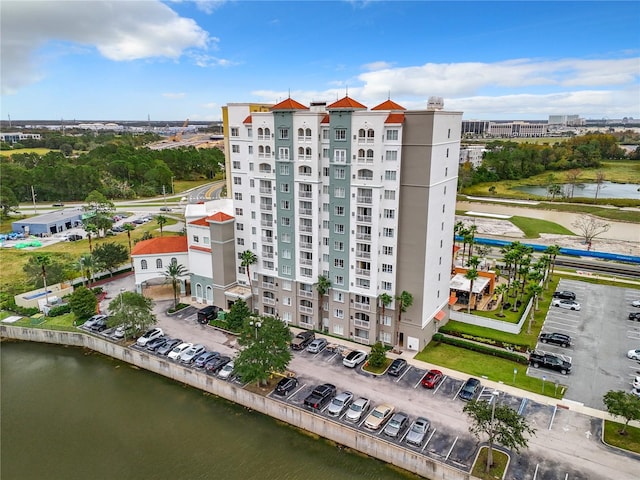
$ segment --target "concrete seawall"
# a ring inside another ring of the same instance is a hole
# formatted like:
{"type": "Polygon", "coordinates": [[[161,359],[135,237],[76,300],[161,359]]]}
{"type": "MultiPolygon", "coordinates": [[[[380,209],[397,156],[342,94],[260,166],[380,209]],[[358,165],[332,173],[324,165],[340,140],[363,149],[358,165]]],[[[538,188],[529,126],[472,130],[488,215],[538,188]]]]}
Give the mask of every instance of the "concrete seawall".
{"type": "Polygon", "coordinates": [[[194,387],[323,437],[362,453],[429,479],[456,480],[472,480],[476,478],[459,469],[348,426],[330,420],[314,413],[274,399],[253,393],[231,383],[220,380],[204,373],[175,363],[165,358],[149,354],[80,332],[55,331],[4,325],[0,325],[0,336],[17,340],[73,346],[87,348],[194,387]]]}

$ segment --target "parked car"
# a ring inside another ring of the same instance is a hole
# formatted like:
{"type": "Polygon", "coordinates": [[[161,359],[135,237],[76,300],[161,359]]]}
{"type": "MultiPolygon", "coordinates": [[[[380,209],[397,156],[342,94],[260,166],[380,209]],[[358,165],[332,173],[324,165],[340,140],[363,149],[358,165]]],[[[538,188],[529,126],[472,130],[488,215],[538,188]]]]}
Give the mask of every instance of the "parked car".
{"type": "Polygon", "coordinates": [[[339,394],[331,400],[326,410],[329,415],[338,417],[342,414],[349,405],[353,399],[353,395],[350,391],[346,391],[339,394]]]}
{"type": "Polygon", "coordinates": [[[407,365],[407,361],[404,359],[398,358],[394,360],[393,361],[387,371],[388,374],[392,376],[398,376],[403,372],[407,365]]]}
{"type": "Polygon", "coordinates": [[[108,327],[108,318],[106,315],[105,317],[98,320],[92,325],[90,329],[95,332],[101,332],[107,329],[108,327]]]}
{"type": "Polygon", "coordinates": [[[578,302],[571,300],[563,300],[556,299],[552,300],[552,306],[572,310],[578,311],[581,310],[581,306],[578,302]]]}
{"type": "Polygon", "coordinates": [[[367,356],[366,352],[359,350],[354,350],[349,353],[343,360],[343,365],[349,368],[354,368],[366,360],[367,356]]]}
{"type": "Polygon", "coordinates": [[[120,233],[124,232],[124,228],[119,226],[112,226],[110,230],[116,233],[120,233]]]}
{"type": "Polygon", "coordinates": [[[290,345],[293,350],[302,350],[308,346],[315,338],[315,333],[312,331],[302,331],[295,336],[292,341],[290,345]]]}
{"type": "Polygon", "coordinates": [[[64,205],[64,204],[59,202],[57,203],[53,203],[52,206],[55,207],[63,207],[64,205]]]}
{"type": "Polygon", "coordinates": [[[167,337],[161,336],[163,337],[158,337],[148,342],[146,346],[147,350],[152,351],[157,351],[157,349],[166,343],[167,339],[167,337]]]}
{"type": "Polygon", "coordinates": [[[345,415],[344,420],[355,423],[359,421],[362,417],[368,411],[370,404],[370,400],[364,397],[360,397],[351,403],[345,415]]]}
{"type": "Polygon", "coordinates": [[[230,361],[220,369],[217,376],[223,379],[227,379],[230,378],[232,373],[233,373],[234,367],[234,362],[230,361]]]}
{"type": "Polygon", "coordinates": [[[315,410],[319,410],[323,408],[330,400],[336,393],[336,389],[335,385],[327,383],[328,384],[323,384],[316,387],[314,389],[304,400],[304,405],[315,410]]]}
{"type": "Polygon", "coordinates": [[[221,308],[213,305],[204,307],[197,312],[197,321],[201,324],[208,324],[212,320],[216,319],[221,308]]]}
{"type": "Polygon", "coordinates": [[[74,241],[78,241],[83,239],[83,236],[79,234],[68,234],[66,238],[67,240],[72,242],[74,241]]]}
{"type": "Polygon", "coordinates": [[[444,376],[441,371],[432,369],[428,371],[421,381],[421,385],[425,388],[433,389],[443,380],[444,376]]]}
{"type": "Polygon", "coordinates": [[[384,423],[388,420],[395,410],[395,407],[388,404],[380,404],[373,409],[366,419],[364,423],[365,427],[371,430],[379,430],[384,423]]]}
{"type": "Polygon", "coordinates": [[[221,355],[217,352],[211,351],[205,351],[204,353],[200,355],[195,359],[193,364],[197,368],[204,368],[205,364],[207,363],[215,358],[219,357],[221,355]]]}
{"type": "Polygon", "coordinates": [[[148,342],[156,338],[160,337],[164,335],[163,330],[157,327],[149,330],[136,340],[137,345],[142,347],[146,346],[148,342]]]}
{"type": "Polygon", "coordinates": [[[167,355],[177,346],[183,343],[181,339],[177,338],[168,338],[165,343],[159,347],[156,351],[157,354],[162,355],[167,355]]]}
{"type": "Polygon", "coordinates": [[[160,210],[162,212],[170,212],[173,210],[169,207],[160,207],[159,211],[160,210]]]}
{"type": "Polygon", "coordinates": [[[206,351],[205,345],[197,344],[192,346],[181,354],[179,358],[180,362],[184,364],[190,364],[200,355],[206,351]]]}
{"type": "Polygon", "coordinates": [[[138,334],[141,329],[138,325],[120,325],[114,330],[113,337],[117,339],[121,339],[127,337],[133,337],[138,334]]]}
{"type": "Polygon", "coordinates": [[[280,396],[287,396],[298,386],[298,382],[297,378],[293,377],[283,377],[276,385],[274,393],[280,396]]]}
{"type": "Polygon", "coordinates": [[[427,434],[430,427],[430,423],[429,420],[423,417],[418,417],[412,424],[407,433],[405,440],[408,444],[413,445],[418,447],[422,446],[427,434]]]}
{"type": "Polygon", "coordinates": [[[571,363],[555,355],[541,352],[532,352],[529,357],[529,364],[536,368],[544,368],[557,371],[564,375],[570,373],[572,367],[571,363]]]}
{"type": "Polygon", "coordinates": [[[628,318],[630,320],[640,321],[640,312],[630,312],[628,318]]]}
{"type": "Polygon", "coordinates": [[[383,431],[385,435],[392,438],[396,438],[400,437],[405,428],[407,427],[409,419],[408,415],[402,412],[398,412],[393,415],[387,424],[383,431]]]}
{"type": "Polygon", "coordinates": [[[179,361],[181,355],[194,345],[190,342],[184,342],[176,346],[169,352],[168,357],[169,358],[176,361],[179,361]]]}
{"type": "Polygon", "coordinates": [[[635,300],[631,302],[631,306],[635,307],[639,307],[640,309],[640,300],[635,300]]]}
{"type": "Polygon", "coordinates": [[[91,317],[84,322],[82,326],[87,329],[91,329],[92,326],[100,320],[106,318],[106,315],[99,314],[91,317]]]}
{"type": "Polygon", "coordinates": [[[215,374],[228,363],[232,360],[229,356],[219,356],[211,360],[205,364],[205,370],[209,373],[215,374]]]}
{"type": "Polygon", "coordinates": [[[632,384],[632,387],[636,389],[640,389],[640,376],[636,376],[632,384]]]}
{"type": "Polygon", "coordinates": [[[472,377],[467,380],[460,391],[458,395],[461,399],[465,401],[469,401],[473,399],[481,385],[480,381],[477,379],[472,377]]]}
{"type": "Polygon", "coordinates": [[[630,392],[633,395],[640,397],[640,388],[632,388],[630,392]]]}
{"type": "Polygon", "coordinates": [[[559,333],[541,333],[539,337],[539,342],[546,344],[546,343],[558,345],[566,348],[570,346],[572,340],[570,336],[565,334],[559,333]]]}
{"type": "Polygon", "coordinates": [[[640,348],[637,349],[629,350],[627,354],[627,357],[633,360],[640,360],[640,348]]]}
{"type": "Polygon", "coordinates": [[[307,346],[306,350],[309,352],[315,354],[319,353],[326,348],[328,341],[324,338],[318,338],[314,340],[307,346]]]}
{"type": "Polygon", "coordinates": [[[557,291],[553,293],[553,298],[563,299],[568,300],[575,300],[576,296],[574,292],[568,291],[557,291]]]}

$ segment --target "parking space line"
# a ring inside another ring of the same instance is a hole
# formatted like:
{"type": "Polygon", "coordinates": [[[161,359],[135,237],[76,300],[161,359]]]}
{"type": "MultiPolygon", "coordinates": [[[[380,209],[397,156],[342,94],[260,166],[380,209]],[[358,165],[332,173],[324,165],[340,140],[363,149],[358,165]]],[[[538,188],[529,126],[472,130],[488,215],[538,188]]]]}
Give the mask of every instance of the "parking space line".
{"type": "Polygon", "coordinates": [[[450,449],[445,458],[445,461],[447,461],[452,451],[456,444],[459,437],[457,435],[450,449]]]}
{"type": "MultiPolygon", "coordinates": [[[[554,408],[554,409],[549,425],[548,430],[551,430],[552,428],[555,417],[557,410],[557,404],[554,408]]],[[[537,473],[537,469],[536,467],[536,471],[537,473]]],[[[534,477],[535,479],[535,476],[534,477]]]]}
{"type": "Polygon", "coordinates": [[[536,480],[539,467],[539,464],[536,464],[536,466],[533,477],[533,480],[536,480]]]}
{"type": "MultiPolygon", "coordinates": [[[[555,332],[562,332],[577,333],[578,329],[576,328],[567,329],[567,328],[552,327],[552,330],[555,332]]],[[[551,323],[553,323],[552,321],[551,323]]]]}
{"type": "Polygon", "coordinates": [[[399,441],[399,443],[402,443],[404,440],[409,431],[409,429],[407,429],[399,441]]]}
{"type": "Polygon", "coordinates": [[[431,434],[425,443],[421,450],[421,452],[425,452],[424,451],[428,444],[431,439],[435,433],[437,429],[435,428],[434,428],[431,434]]]}
{"type": "Polygon", "coordinates": [[[411,366],[409,366],[402,375],[399,376],[397,380],[395,380],[395,383],[397,383],[411,370],[411,366]]]}
{"type": "Polygon", "coordinates": [[[422,380],[424,377],[423,375],[414,386],[413,389],[414,387],[414,389],[418,387],[418,385],[420,385],[422,380]]]}
{"type": "Polygon", "coordinates": [[[458,396],[460,392],[464,386],[464,383],[463,383],[458,390],[452,399],[456,399],[458,396]]]}
{"type": "Polygon", "coordinates": [[[444,382],[448,377],[446,374],[442,379],[438,385],[436,389],[434,389],[433,395],[435,395],[438,390],[442,385],[444,382]]]}
{"type": "Polygon", "coordinates": [[[327,363],[328,363],[334,359],[338,354],[337,352],[335,353],[326,360],[324,361],[327,363]]]}
{"type": "Polygon", "coordinates": [[[528,402],[528,397],[527,399],[526,397],[522,399],[521,404],[518,411],[518,415],[522,416],[524,410],[528,402]]]}
{"type": "Polygon", "coordinates": [[[303,389],[306,385],[307,384],[302,384],[299,388],[290,395],[289,394],[289,398],[291,398],[293,397],[303,389]]]}

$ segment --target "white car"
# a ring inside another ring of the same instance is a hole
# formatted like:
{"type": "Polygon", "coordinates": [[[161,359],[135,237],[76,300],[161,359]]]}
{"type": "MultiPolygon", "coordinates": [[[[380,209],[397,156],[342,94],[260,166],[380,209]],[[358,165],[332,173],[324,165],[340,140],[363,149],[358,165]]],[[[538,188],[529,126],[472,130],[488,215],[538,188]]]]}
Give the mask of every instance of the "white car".
{"type": "Polygon", "coordinates": [[[640,390],[640,376],[636,376],[632,384],[632,387],[635,389],[640,390]]]}
{"type": "Polygon", "coordinates": [[[632,301],[631,304],[634,307],[640,307],[640,300],[634,300],[636,301],[632,301]]]}
{"type": "Polygon", "coordinates": [[[566,309],[578,311],[581,310],[581,305],[577,302],[573,300],[554,299],[551,304],[555,307],[558,307],[566,309]]]}
{"type": "Polygon", "coordinates": [[[147,345],[148,342],[154,339],[164,335],[163,330],[157,327],[148,331],[137,339],[137,345],[142,347],[147,345]]]}
{"type": "Polygon", "coordinates": [[[632,388],[630,392],[632,394],[640,398],[640,388],[632,388]]]}
{"type": "Polygon", "coordinates": [[[366,352],[358,350],[354,350],[349,353],[343,360],[343,365],[349,368],[354,368],[366,360],[367,356],[366,352]]]}
{"type": "Polygon", "coordinates": [[[234,369],[234,362],[232,361],[228,363],[218,372],[218,376],[223,379],[228,379],[231,375],[234,369]]]}
{"type": "Polygon", "coordinates": [[[194,345],[193,344],[189,342],[185,342],[178,345],[168,354],[168,358],[172,359],[173,360],[178,361],[180,356],[190,348],[194,345]]]}
{"type": "Polygon", "coordinates": [[[205,352],[205,346],[200,344],[192,346],[181,354],[179,359],[181,363],[188,364],[192,363],[198,356],[205,352]]]}
{"type": "Polygon", "coordinates": [[[632,350],[630,350],[628,351],[627,356],[629,359],[636,360],[640,360],[640,348],[632,350]]]}

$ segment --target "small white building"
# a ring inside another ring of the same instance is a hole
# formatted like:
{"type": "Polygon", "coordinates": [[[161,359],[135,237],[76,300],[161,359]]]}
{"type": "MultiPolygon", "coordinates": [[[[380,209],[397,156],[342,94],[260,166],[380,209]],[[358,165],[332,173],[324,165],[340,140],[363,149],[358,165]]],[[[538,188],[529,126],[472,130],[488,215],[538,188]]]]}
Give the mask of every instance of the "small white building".
{"type": "Polygon", "coordinates": [[[180,278],[181,290],[181,295],[185,295],[187,290],[187,281],[189,278],[189,261],[187,243],[187,238],[183,236],[166,237],[154,238],[138,242],[134,247],[132,251],[132,258],[134,267],[136,291],[142,293],[143,284],[152,280],[156,280],[166,278],[164,274],[171,263],[175,263],[184,266],[186,273],[184,277],[180,278]]]}

